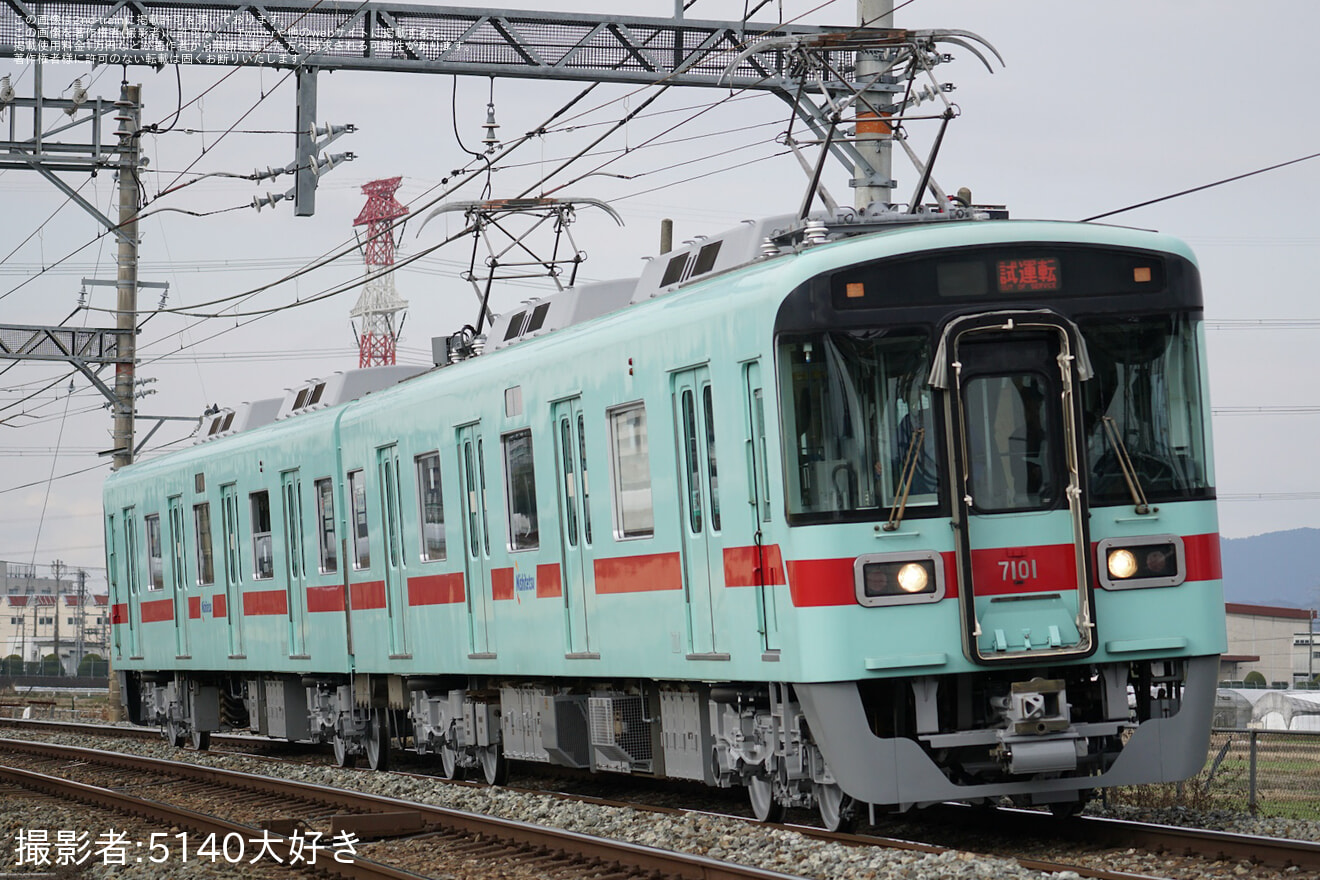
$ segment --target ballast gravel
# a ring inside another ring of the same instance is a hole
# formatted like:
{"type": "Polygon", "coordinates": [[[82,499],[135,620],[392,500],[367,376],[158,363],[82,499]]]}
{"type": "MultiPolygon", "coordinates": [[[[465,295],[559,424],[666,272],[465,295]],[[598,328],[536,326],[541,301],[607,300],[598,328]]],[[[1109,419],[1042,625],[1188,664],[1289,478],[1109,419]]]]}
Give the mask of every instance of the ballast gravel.
{"type": "MultiPolygon", "coordinates": [[[[814,840],[787,828],[760,826],[731,818],[702,813],[668,814],[572,801],[545,795],[498,788],[462,786],[399,774],[350,771],[323,765],[262,760],[245,756],[190,752],[157,743],[73,734],[3,730],[0,736],[37,739],[72,746],[108,749],[222,767],[377,794],[705,856],[797,876],[837,880],[978,880],[1052,877],[1074,880],[1075,872],[1047,875],[1025,869],[1010,859],[955,852],[931,854],[881,848],[850,847],[814,840]]],[[[1100,865],[1064,844],[1054,844],[1050,853],[1034,843],[1029,857],[1188,880],[1244,877],[1263,878],[1299,876],[1296,871],[1270,871],[1245,863],[1214,862],[1133,851],[1099,854],[1100,865]]],[[[45,799],[25,800],[0,796],[0,875],[51,872],[51,867],[38,868],[14,863],[19,830],[33,828],[68,829],[97,833],[119,820],[45,799]]],[[[1195,814],[1185,810],[1110,811],[1121,818],[1245,833],[1320,841],[1320,823],[1292,820],[1262,819],[1231,813],[1195,814]]],[[[170,877],[263,877],[271,867],[259,864],[237,871],[234,865],[195,861],[184,865],[84,865],[90,877],[114,876],[150,879],[170,877]]],[[[406,867],[426,875],[426,864],[420,860],[406,867]]],[[[370,858],[372,844],[358,850],[370,858]]],[[[149,832],[169,829],[140,829],[144,840],[149,832]]]]}

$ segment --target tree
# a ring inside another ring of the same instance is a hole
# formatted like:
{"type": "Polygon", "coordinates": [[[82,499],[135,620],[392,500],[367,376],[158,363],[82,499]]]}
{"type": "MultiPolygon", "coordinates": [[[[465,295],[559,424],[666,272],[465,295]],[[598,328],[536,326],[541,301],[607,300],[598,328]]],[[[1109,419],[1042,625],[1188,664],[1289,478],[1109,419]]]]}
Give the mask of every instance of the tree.
{"type": "Polygon", "coordinates": [[[63,672],[58,658],[54,653],[43,656],[38,674],[45,676],[58,676],[63,672]]]}
{"type": "Polygon", "coordinates": [[[80,677],[105,677],[108,673],[108,664],[99,654],[93,653],[88,653],[83,657],[78,666],[77,675],[80,677]]]}
{"type": "Polygon", "coordinates": [[[17,676],[23,674],[24,668],[22,657],[17,654],[12,654],[0,660],[0,676],[17,676]]]}
{"type": "Polygon", "coordinates": [[[1256,670],[1249,671],[1243,680],[1246,687],[1261,688],[1267,687],[1268,683],[1264,675],[1260,672],[1256,670]]]}

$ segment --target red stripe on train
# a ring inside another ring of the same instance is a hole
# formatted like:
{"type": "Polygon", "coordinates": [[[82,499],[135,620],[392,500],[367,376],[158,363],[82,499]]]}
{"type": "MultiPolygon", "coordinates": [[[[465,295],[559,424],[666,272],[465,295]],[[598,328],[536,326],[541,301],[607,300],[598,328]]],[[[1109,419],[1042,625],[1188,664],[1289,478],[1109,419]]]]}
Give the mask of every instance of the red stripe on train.
{"type": "Polygon", "coordinates": [[[308,587],[306,591],[307,612],[341,612],[345,609],[343,585],[336,585],[308,587]]]}
{"type": "Polygon", "coordinates": [[[171,598],[151,601],[142,601],[140,607],[141,621],[144,623],[165,621],[174,619],[174,604],[171,598]]]}
{"type": "Polygon", "coordinates": [[[245,592],[242,597],[243,616],[283,615],[288,613],[287,593],[282,590],[265,590],[263,591],[245,592]]]}
{"type": "Polygon", "coordinates": [[[201,596],[188,597],[188,617],[191,619],[201,619],[202,615],[201,606],[201,596]]]}
{"type": "Polygon", "coordinates": [[[464,574],[459,573],[444,573],[408,579],[408,604],[412,606],[461,603],[465,601],[464,574]]]}
{"type": "Polygon", "coordinates": [[[669,590],[679,590],[683,588],[681,556],[675,552],[649,555],[594,560],[595,588],[597,594],[607,594],[669,590]]]}
{"type": "MultiPolygon", "coordinates": [[[[977,595],[999,595],[1076,589],[1075,563],[1072,544],[1062,544],[1023,548],[1002,548],[973,551],[973,570],[978,586],[977,595]],[[1021,573],[1023,560],[1029,565],[1035,559],[1037,578],[1013,578],[1014,573],[1021,573]],[[1009,567],[1001,567],[1001,562],[1009,562],[1009,567]]],[[[854,558],[787,561],[786,566],[792,603],[797,607],[841,606],[855,603],[854,558]]],[[[1223,579],[1218,533],[1184,536],[1186,583],[1223,579]]],[[[955,598],[958,593],[955,553],[943,553],[947,598],[955,598]]]]}
{"type": "Polygon", "coordinates": [[[538,564],[536,568],[536,597],[541,598],[547,598],[562,597],[563,593],[560,566],[556,563],[550,564],[538,564]]]}
{"type": "Polygon", "coordinates": [[[362,583],[354,583],[350,585],[351,606],[355,610],[366,610],[386,607],[386,595],[384,581],[373,581],[362,583]]]}
{"type": "Polygon", "coordinates": [[[768,585],[781,585],[785,583],[785,570],[779,546],[773,544],[760,547],[753,546],[743,547],[725,547],[723,554],[725,587],[738,587],[768,585]]]}
{"type": "Polygon", "coordinates": [[[213,618],[227,618],[227,599],[224,593],[215,594],[212,607],[213,611],[213,618]]]}
{"type": "Polygon", "coordinates": [[[490,575],[491,579],[492,599],[497,601],[514,599],[515,592],[514,587],[514,568],[496,568],[491,570],[490,575]]]}

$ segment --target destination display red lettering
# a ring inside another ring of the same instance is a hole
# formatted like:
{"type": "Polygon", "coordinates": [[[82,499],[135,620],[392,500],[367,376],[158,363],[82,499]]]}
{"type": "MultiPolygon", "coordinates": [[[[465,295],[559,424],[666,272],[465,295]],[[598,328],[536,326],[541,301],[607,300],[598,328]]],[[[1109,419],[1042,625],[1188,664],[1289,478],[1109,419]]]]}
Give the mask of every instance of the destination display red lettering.
{"type": "Polygon", "coordinates": [[[1061,287],[1058,258],[1025,258],[1001,260],[997,262],[997,281],[999,291],[1003,293],[1058,291],[1061,287]]]}

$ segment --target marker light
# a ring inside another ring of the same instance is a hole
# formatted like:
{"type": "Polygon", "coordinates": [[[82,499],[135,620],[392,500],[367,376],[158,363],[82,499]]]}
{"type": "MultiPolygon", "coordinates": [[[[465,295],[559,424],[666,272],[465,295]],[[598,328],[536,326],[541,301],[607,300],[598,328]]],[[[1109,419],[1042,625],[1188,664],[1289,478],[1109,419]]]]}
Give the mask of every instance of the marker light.
{"type": "Polygon", "coordinates": [[[1135,556],[1129,549],[1116,549],[1109,553],[1107,559],[1107,566],[1110,576],[1116,579],[1124,579],[1132,577],[1137,572],[1137,561],[1135,556]]]}
{"type": "Polygon", "coordinates": [[[928,582],[927,572],[923,566],[917,563],[906,563],[899,571],[897,575],[898,584],[902,590],[908,593],[919,593],[926,589],[928,582]]]}

